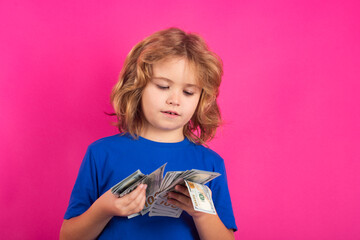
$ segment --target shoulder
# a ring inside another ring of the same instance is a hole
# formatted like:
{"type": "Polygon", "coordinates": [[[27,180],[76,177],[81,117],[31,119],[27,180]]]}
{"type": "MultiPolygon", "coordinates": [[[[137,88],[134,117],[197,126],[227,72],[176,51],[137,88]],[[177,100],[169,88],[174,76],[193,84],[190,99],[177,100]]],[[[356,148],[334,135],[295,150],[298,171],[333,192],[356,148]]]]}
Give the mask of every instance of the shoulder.
{"type": "Polygon", "coordinates": [[[121,134],[114,134],[116,135],[107,136],[96,140],[91,143],[90,146],[100,146],[102,145],[111,143],[117,141],[121,138],[125,136],[121,136],[121,134]]]}
{"type": "Polygon", "coordinates": [[[216,166],[219,166],[224,164],[224,160],[223,159],[217,152],[210,148],[203,145],[198,145],[193,143],[191,144],[197,151],[201,152],[201,153],[206,160],[209,161],[214,162],[212,163],[216,166]]]}
{"type": "Polygon", "coordinates": [[[117,148],[120,146],[125,147],[126,147],[126,145],[130,144],[131,140],[127,135],[118,134],[114,134],[116,135],[113,135],[101,138],[89,144],[88,149],[89,150],[93,152],[102,152],[110,149],[117,148]]]}

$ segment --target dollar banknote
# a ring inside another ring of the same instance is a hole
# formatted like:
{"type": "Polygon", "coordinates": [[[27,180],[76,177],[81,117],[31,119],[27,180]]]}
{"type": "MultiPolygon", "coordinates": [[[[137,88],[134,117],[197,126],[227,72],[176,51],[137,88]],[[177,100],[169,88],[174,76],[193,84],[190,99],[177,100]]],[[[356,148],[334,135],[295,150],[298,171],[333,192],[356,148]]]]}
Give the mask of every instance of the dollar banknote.
{"type": "MultiPolygon", "coordinates": [[[[167,203],[167,193],[175,190],[175,185],[182,185],[186,186],[185,181],[190,181],[195,183],[204,185],[206,183],[212,180],[220,175],[219,173],[193,169],[181,172],[177,171],[178,172],[168,172],[165,176],[159,192],[156,197],[154,204],[150,207],[150,211],[149,216],[159,216],[178,217],[181,215],[182,209],[175,206],[167,203]],[[173,211],[176,210],[176,213],[173,211]]],[[[212,199],[211,197],[207,199],[212,202],[210,203],[213,205],[212,199]]]]}
{"type": "Polygon", "coordinates": [[[210,189],[205,184],[220,175],[219,173],[194,169],[185,171],[168,171],[163,178],[166,163],[147,176],[139,170],[136,171],[123,180],[118,183],[111,188],[111,192],[117,196],[122,197],[135,189],[139,185],[142,183],[147,184],[146,195],[146,200],[143,208],[141,212],[130,215],[128,218],[132,218],[140,215],[143,215],[149,212],[149,216],[163,216],[179,218],[183,210],[167,202],[168,193],[175,190],[175,185],[182,185],[187,187],[195,210],[209,213],[216,214],[215,208],[212,199],[210,189]],[[194,185],[194,188],[189,187],[194,185]]]}
{"type": "Polygon", "coordinates": [[[139,169],[132,174],[127,177],[120,182],[115,185],[111,188],[111,192],[119,197],[124,195],[130,191],[131,186],[135,185],[143,179],[147,175],[144,175],[139,169]]]}
{"type": "Polygon", "coordinates": [[[146,184],[147,184],[146,195],[146,200],[145,205],[141,213],[143,215],[150,211],[149,210],[151,205],[150,202],[152,198],[155,198],[155,194],[159,191],[163,178],[164,169],[166,165],[166,163],[158,169],[156,170],[145,178],[144,177],[143,183],[146,184]]]}
{"type": "Polygon", "coordinates": [[[202,184],[200,184],[186,180],[185,181],[186,185],[188,189],[190,197],[191,198],[194,209],[194,210],[217,215],[216,214],[216,211],[213,203],[211,195],[211,191],[206,185],[202,184]]]}

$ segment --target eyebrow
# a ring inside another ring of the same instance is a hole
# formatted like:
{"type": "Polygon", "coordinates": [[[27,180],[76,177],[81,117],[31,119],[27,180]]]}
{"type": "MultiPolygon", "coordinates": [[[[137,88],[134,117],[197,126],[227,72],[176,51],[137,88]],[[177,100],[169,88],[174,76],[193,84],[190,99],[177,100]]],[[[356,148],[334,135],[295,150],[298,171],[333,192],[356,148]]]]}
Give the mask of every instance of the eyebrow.
{"type": "MultiPolygon", "coordinates": [[[[152,77],[152,79],[159,79],[164,80],[171,83],[175,83],[173,81],[167,78],[163,77],[152,77]]],[[[201,89],[198,85],[192,84],[184,84],[189,87],[194,87],[200,89],[201,89]]]]}

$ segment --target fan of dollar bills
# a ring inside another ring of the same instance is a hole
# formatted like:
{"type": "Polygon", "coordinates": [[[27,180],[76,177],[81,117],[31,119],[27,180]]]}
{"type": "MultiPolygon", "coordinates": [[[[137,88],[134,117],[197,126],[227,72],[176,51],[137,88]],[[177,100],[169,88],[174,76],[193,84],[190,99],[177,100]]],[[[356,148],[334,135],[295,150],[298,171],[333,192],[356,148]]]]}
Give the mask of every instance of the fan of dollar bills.
{"type": "Polygon", "coordinates": [[[149,212],[149,216],[165,216],[179,218],[183,210],[171,204],[167,203],[167,195],[170,191],[174,191],[176,185],[183,185],[187,186],[193,206],[195,210],[213,214],[216,214],[215,208],[213,203],[210,189],[205,184],[220,175],[219,173],[193,169],[185,171],[168,171],[164,178],[163,176],[166,163],[165,164],[147,176],[138,170],[111,188],[111,192],[117,196],[121,197],[129,193],[142,183],[147,184],[145,205],[143,209],[140,213],[133,214],[127,217],[131,218],[139,215],[143,215],[149,212]]]}

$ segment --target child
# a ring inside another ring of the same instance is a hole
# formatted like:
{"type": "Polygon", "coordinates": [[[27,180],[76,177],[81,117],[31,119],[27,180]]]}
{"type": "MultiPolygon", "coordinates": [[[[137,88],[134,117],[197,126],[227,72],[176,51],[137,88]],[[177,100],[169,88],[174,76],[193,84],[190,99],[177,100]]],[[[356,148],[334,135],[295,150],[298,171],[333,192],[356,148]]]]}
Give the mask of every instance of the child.
{"type": "Polygon", "coordinates": [[[209,51],[202,38],[194,34],[187,34],[178,28],[170,28],[153,34],[136,45],[127,56],[118,82],[113,88],[111,99],[117,118],[117,126],[121,134],[103,138],[89,145],[78,174],[60,233],[60,239],[200,239],[233,239],[237,229],[234,218],[227,183],[224,162],[220,156],[202,144],[214,137],[215,132],[221,121],[219,109],[216,100],[222,75],[222,64],[216,55],[209,51]],[[222,174],[209,183],[217,215],[209,214],[194,210],[186,187],[177,184],[176,191],[169,194],[168,202],[184,210],[180,218],[139,216],[130,219],[126,217],[142,210],[146,201],[145,190],[147,186],[142,184],[125,196],[118,198],[109,191],[111,187],[138,169],[148,174],[167,162],[166,171],[181,171],[196,169],[218,172],[222,174]]]}

